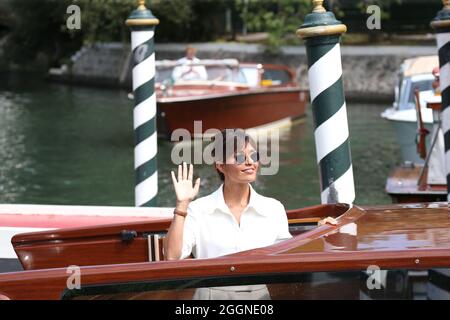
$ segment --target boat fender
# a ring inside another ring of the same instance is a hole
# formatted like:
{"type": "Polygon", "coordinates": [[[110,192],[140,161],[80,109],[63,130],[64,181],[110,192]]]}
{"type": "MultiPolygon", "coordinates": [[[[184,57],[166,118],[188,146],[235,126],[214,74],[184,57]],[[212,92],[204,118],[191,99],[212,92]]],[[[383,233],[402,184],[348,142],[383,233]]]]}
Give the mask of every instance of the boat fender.
{"type": "Polygon", "coordinates": [[[133,230],[125,230],[121,231],[121,240],[124,242],[129,242],[135,240],[133,239],[137,237],[137,232],[133,230]]]}

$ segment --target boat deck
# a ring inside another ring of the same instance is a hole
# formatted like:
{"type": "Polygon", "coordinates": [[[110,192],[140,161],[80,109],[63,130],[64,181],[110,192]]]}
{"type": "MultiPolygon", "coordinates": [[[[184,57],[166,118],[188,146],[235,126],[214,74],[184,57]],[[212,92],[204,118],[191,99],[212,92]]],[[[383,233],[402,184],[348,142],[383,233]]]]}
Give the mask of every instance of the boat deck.
{"type": "MultiPolygon", "coordinates": [[[[386,185],[386,191],[392,198],[395,202],[404,203],[424,202],[443,201],[447,201],[447,189],[446,185],[439,185],[417,184],[423,167],[418,165],[413,166],[400,166],[394,169],[387,180],[386,185]]],[[[424,181],[426,181],[426,176],[424,176],[424,181]]]]}

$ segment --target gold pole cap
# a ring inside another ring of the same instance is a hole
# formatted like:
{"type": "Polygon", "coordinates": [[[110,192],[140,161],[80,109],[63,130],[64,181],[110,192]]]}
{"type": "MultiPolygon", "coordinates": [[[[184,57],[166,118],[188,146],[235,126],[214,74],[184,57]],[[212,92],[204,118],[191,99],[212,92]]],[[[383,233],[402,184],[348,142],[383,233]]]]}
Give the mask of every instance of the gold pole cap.
{"type": "Polygon", "coordinates": [[[331,11],[327,11],[323,6],[323,0],[313,0],[314,7],[312,13],[308,14],[305,18],[305,20],[301,27],[297,30],[296,34],[301,38],[307,38],[323,36],[340,35],[347,31],[347,27],[336,19],[335,15],[331,11]]]}
{"type": "Polygon", "coordinates": [[[324,0],[313,0],[313,5],[314,7],[313,12],[316,13],[325,13],[326,11],[326,10],[323,6],[323,4],[324,0]]]}
{"type": "Polygon", "coordinates": [[[138,8],[132,12],[130,16],[126,21],[126,25],[132,27],[150,27],[155,26],[159,24],[159,21],[145,5],[145,0],[138,0],[138,8]]]}
{"type": "Polygon", "coordinates": [[[147,10],[145,3],[145,0],[138,0],[138,9],[136,10],[147,10]]]}

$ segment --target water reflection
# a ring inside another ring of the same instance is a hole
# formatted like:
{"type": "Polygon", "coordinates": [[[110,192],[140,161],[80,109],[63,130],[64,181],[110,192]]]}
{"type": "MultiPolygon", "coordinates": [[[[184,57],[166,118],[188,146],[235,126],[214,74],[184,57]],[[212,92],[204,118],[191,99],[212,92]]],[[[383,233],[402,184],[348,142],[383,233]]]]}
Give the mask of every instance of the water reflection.
{"type": "Polygon", "coordinates": [[[322,238],[324,242],[324,251],[353,251],[357,250],[358,246],[357,229],[357,223],[350,223],[345,225],[337,230],[330,233],[326,235],[322,238]]]}
{"type": "Polygon", "coordinates": [[[13,202],[27,191],[27,185],[21,183],[22,171],[29,175],[34,175],[36,172],[34,166],[33,159],[30,155],[26,147],[26,125],[29,121],[30,114],[28,110],[22,106],[29,104],[29,99],[25,96],[6,91],[0,95],[0,162],[1,166],[0,175],[0,193],[5,202],[13,202]]]}

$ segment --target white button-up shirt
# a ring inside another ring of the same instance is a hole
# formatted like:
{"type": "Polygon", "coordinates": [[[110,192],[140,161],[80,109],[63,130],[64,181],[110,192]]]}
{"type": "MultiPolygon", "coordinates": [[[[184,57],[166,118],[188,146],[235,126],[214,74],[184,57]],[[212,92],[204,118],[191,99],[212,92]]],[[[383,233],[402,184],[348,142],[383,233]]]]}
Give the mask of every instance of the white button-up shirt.
{"type": "Polygon", "coordinates": [[[202,65],[198,65],[192,66],[192,64],[199,64],[201,60],[195,57],[190,61],[187,57],[183,57],[177,61],[178,66],[173,69],[172,73],[172,77],[175,81],[180,80],[188,81],[191,80],[208,80],[208,76],[206,68],[202,65]]]}
{"type": "Polygon", "coordinates": [[[181,258],[187,258],[192,253],[195,258],[210,258],[271,245],[275,243],[292,237],[289,231],[288,222],[284,206],[277,200],[259,195],[250,185],[250,199],[241,216],[239,225],[224,200],[223,191],[223,184],[219,189],[209,195],[191,202],[187,210],[188,214],[185,220],[183,235],[183,242],[181,258]]]}

